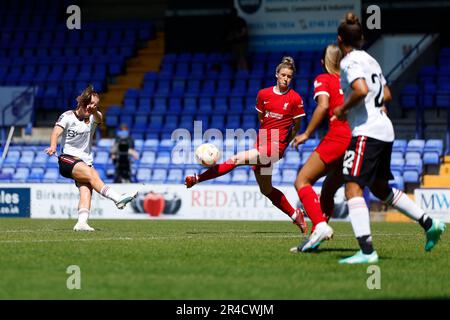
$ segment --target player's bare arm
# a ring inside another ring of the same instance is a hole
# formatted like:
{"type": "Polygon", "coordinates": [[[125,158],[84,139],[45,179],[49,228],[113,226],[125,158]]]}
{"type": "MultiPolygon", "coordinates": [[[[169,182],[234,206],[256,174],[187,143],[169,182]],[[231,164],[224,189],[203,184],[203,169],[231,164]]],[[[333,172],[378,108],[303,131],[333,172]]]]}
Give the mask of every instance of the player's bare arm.
{"type": "Polygon", "coordinates": [[[50,140],[50,147],[44,150],[49,156],[51,156],[56,153],[58,139],[59,137],[63,132],[64,131],[62,127],[57,125],[56,124],[52,132],[50,140]]]}
{"type": "Polygon", "coordinates": [[[386,85],[385,84],[383,92],[384,96],[384,103],[381,109],[386,115],[388,114],[388,110],[386,106],[386,103],[390,103],[388,102],[392,101],[392,96],[389,87],[386,85]]]}

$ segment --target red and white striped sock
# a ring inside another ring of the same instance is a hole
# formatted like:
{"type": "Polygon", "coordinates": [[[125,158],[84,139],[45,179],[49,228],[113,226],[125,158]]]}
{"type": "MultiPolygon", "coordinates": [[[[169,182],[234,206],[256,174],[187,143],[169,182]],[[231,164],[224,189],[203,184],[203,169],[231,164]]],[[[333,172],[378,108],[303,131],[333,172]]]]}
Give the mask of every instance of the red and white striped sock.
{"type": "Polygon", "coordinates": [[[392,189],[391,193],[385,201],[387,204],[391,205],[412,219],[418,221],[425,213],[420,207],[405,194],[400,190],[393,188],[392,189]]]}
{"type": "Polygon", "coordinates": [[[119,194],[115,191],[109,186],[105,184],[102,188],[100,192],[101,195],[105,197],[114,201],[114,202],[118,202],[120,198],[120,194],[119,194]]]}

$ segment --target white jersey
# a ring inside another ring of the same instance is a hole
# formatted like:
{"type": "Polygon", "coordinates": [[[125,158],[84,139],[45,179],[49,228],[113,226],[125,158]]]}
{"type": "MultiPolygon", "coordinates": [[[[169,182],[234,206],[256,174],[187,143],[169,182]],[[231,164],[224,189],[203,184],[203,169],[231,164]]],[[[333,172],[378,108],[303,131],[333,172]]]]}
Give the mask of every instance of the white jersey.
{"type": "Polygon", "coordinates": [[[353,82],[359,78],[364,78],[367,84],[369,92],[363,101],[349,110],[347,119],[352,131],[352,136],[365,136],[387,142],[392,142],[395,137],[392,123],[385,113],[379,109],[384,104],[383,100],[384,96],[384,88],[386,81],[382,73],[381,68],[376,60],[363,50],[353,50],[342,59],[340,65],[340,69],[341,87],[345,94],[346,101],[350,95],[352,90],[351,86],[353,82]]]}
{"type": "Polygon", "coordinates": [[[94,116],[92,114],[87,120],[81,120],[77,118],[74,111],[67,111],[60,116],[56,123],[56,125],[64,129],[60,146],[61,146],[61,153],[70,155],[79,158],[89,165],[92,165],[93,160],[92,145],[93,138],[97,124],[94,120],[94,116]]]}

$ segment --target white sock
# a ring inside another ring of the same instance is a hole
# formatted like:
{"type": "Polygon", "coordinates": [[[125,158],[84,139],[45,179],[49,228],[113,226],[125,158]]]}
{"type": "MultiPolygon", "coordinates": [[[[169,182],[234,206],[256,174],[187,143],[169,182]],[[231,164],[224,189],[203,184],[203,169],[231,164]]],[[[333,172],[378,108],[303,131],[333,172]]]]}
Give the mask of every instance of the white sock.
{"type": "Polygon", "coordinates": [[[119,194],[110,187],[109,186],[105,184],[102,188],[100,193],[105,197],[114,201],[114,202],[118,202],[120,198],[120,194],[119,194]]]}
{"type": "Polygon", "coordinates": [[[412,219],[418,221],[425,213],[419,206],[400,190],[392,188],[392,192],[385,201],[387,204],[391,205],[412,219]]]}
{"type": "Polygon", "coordinates": [[[90,212],[89,209],[85,208],[79,208],[78,211],[78,223],[87,223],[87,222],[89,215],[90,212]]]}
{"type": "Polygon", "coordinates": [[[367,236],[371,235],[370,226],[370,217],[368,208],[366,203],[363,197],[354,197],[348,201],[349,215],[354,232],[356,237],[367,236]]]}

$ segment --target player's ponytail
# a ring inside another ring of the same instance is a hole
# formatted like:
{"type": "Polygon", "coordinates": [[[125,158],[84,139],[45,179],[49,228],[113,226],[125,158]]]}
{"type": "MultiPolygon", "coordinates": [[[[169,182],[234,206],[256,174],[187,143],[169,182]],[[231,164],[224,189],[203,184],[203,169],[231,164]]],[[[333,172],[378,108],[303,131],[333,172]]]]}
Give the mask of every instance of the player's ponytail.
{"type": "Polygon", "coordinates": [[[342,58],[342,53],[337,45],[333,44],[329,44],[331,45],[326,46],[324,50],[323,51],[322,58],[322,62],[327,73],[332,74],[338,74],[339,76],[340,70],[340,61],[342,58]]]}
{"type": "Polygon", "coordinates": [[[94,88],[92,84],[89,84],[87,88],[82,91],[82,92],[76,99],[77,102],[79,107],[82,106],[87,106],[91,101],[92,96],[99,96],[99,94],[98,93],[94,91],[94,88]]]}
{"type": "Polygon", "coordinates": [[[295,75],[295,73],[296,71],[294,59],[292,57],[288,56],[284,56],[282,59],[281,63],[277,66],[276,71],[277,74],[282,68],[286,68],[292,70],[295,75]]]}
{"type": "Polygon", "coordinates": [[[344,18],[341,22],[338,28],[338,36],[340,36],[344,45],[350,46],[354,48],[359,49],[362,47],[364,39],[362,26],[357,16],[352,12],[348,12],[344,18]]]}

